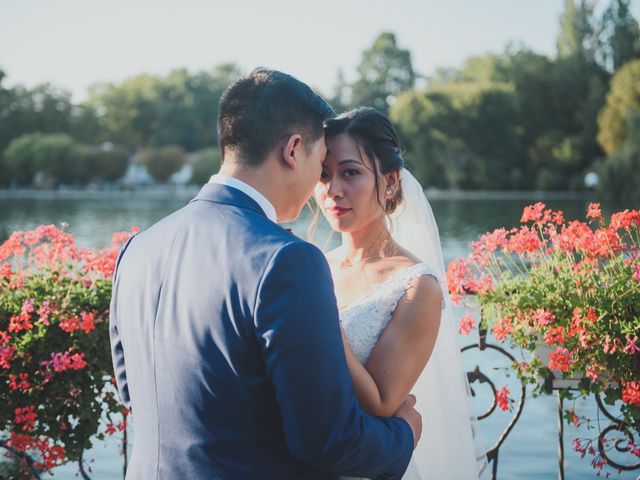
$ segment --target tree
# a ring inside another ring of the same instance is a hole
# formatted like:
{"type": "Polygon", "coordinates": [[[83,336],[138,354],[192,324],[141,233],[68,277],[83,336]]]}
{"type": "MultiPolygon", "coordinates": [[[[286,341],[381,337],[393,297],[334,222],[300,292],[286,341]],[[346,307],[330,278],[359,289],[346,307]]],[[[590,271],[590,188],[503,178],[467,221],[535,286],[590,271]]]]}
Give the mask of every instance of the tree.
{"type": "MultiPolygon", "coordinates": [[[[95,143],[99,141],[100,133],[99,125],[95,112],[82,106],[74,105],[71,100],[71,95],[68,91],[57,88],[49,84],[42,84],[30,89],[20,86],[5,88],[2,84],[5,77],[4,71],[0,71],[0,153],[8,146],[11,141],[29,133],[65,133],[71,135],[74,139],[87,143],[95,143]]],[[[8,180],[7,171],[0,171],[0,183],[6,184],[8,180]]],[[[27,177],[31,174],[26,172],[27,177]]]]}
{"type": "Polygon", "coordinates": [[[576,53],[553,60],[522,47],[515,48],[510,44],[502,54],[490,54],[468,59],[460,72],[462,78],[468,81],[501,83],[513,86],[516,104],[518,133],[526,160],[522,172],[531,180],[526,188],[554,189],[581,188],[584,172],[602,153],[595,139],[597,114],[604,102],[607,74],[599,65],[585,61],[584,57],[576,53]]]}
{"type": "Polygon", "coordinates": [[[106,144],[101,147],[83,145],[81,149],[85,164],[89,170],[88,179],[100,182],[114,182],[123,177],[126,172],[129,165],[129,154],[126,149],[122,147],[106,144]]]}
{"type": "Polygon", "coordinates": [[[627,117],[632,112],[640,111],[640,59],[631,61],[625,65],[612,77],[610,89],[606,97],[606,104],[598,116],[598,123],[599,131],[597,137],[598,141],[607,155],[614,155],[625,141],[627,117]]]}
{"type": "Polygon", "coordinates": [[[0,152],[13,140],[27,133],[41,132],[45,133],[62,132],[69,132],[73,107],[70,93],[47,84],[43,84],[30,89],[19,86],[7,89],[3,87],[0,79],[0,133],[0,152]]]}
{"type": "Polygon", "coordinates": [[[117,146],[112,146],[108,148],[95,148],[92,153],[93,155],[93,160],[92,164],[95,165],[95,173],[98,179],[108,182],[113,182],[123,177],[126,172],[129,162],[129,154],[125,148],[117,146]]]}
{"type": "Polygon", "coordinates": [[[483,55],[470,57],[465,60],[462,67],[451,81],[501,82],[506,82],[510,80],[509,76],[505,70],[507,54],[503,55],[490,53],[483,55]]]}
{"type": "Polygon", "coordinates": [[[159,183],[165,183],[175,173],[181,169],[185,162],[185,153],[181,146],[174,145],[164,146],[166,147],[152,148],[148,148],[142,151],[141,156],[141,163],[145,165],[149,174],[159,183]]]}
{"type": "Polygon", "coordinates": [[[100,124],[97,111],[90,105],[86,104],[72,105],[71,115],[68,133],[75,139],[82,143],[94,145],[101,143],[105,141],[105,133],[100,124]]]}
{"type": "Polygon", "coordinates": [[[40,138],[41,134],[28,134],[13,140],[11,142],[3,152],[2,161],[2,169],[7,181],[15,185],[31,185],[33,181],[36,171],[36,167],[33,152],[33,145],[35,140],[40,138]]]}
{"type": "Polygon", "coordinates": [[[637,21],[630,12],[630,0],[612,0],[602,16],[600,31],[600,43],[601,41],[600,61],[609,71],[614,72],[629,61],[640,56],[640,29],[637,21]]]}
{"type": "Polygon", "coordinates": [[[24,135],[12,141],[4,153],[4,163],[13,182],[18,184],[29,185],[33,183],[37,174],[39,178],[38,183],[42,186],[56,186],[60,184],[76,184],[86,182],[91,173],[87,161],[86,150],[72,138],[68,135],[62,133],[50,134],[34,133],[24,135]]]}
{"type": "Polygon", "coordinates": [[[221,162],[221,155],[219,149],[214,147],[210,147],[199,151],[194,154],[194,158],[192,164],[192,174],[189,183],[200,185],[205,184],[213,174],[219,170],[221,162]]]}
{"type": "Polygon", "coordinates": [[[397,95],[401,92],[412,88],[415,82],[416,75],[413,69],[409,50],[398,48],[394,33],[384,32],[377,37],[371,47],[363,52],[361,61],[357,69],[358,77],[352,86],[352,96],[351,101],[353,105],[362,105],[371,106],[386,113],[389,105],[389,98],[397,95]]]}
{"type": "Polygon", "coordinates": [[[556,127],[556,117],[553,104],[549,101],[552,97],[554,89],[553,78],[553,63],[548,57],[536,53],[524,47],[515,48],[510,44],[502,54],[489,54],[467,59],[460,71],[461,79],[468,81],[508,84],[513,86],[519,110],[521,114],[519,122],[522,128],[523,144],[526,149],[530,148],[541,134],[556,127]]]}
{"type": "Polygon", "coordinates": [[[390,114],[407,146],[407,163],[424,185],[451,188],[477,189],[481,188],[498,189],[524,188],[525,183],[524,156],[518,133],[518,116],[517,105],[512,87],[506,85],[469,82],[456,82],[442,85],[435,85],[423,92],[413,90],[401,94],[391,109],[390,114]]]}
{"type": "Polygon", "coordinates": [[[554,129],[563,133],[562,137],[553,147],[550,157],[557,166],[550,167],[557,172],[555,188],[583,188],[582,178],[586,171],[602,154],[600,147],[595,138],[597,130],[597,113],[604,103],[609,74],[597,61],[600,56],[599,27],[593,15],[594,5],[593,0],[565,0],[565,9],[560,19],[561,30],[557,40],[558,57],[553,64],[553,89],[551,99],[556,120],[554,129]]]}
{"type": "Polygon", "coordinates": [[[518,189],[531,187],[527,174],[527,167],[525,153],[522,143],[520,122],[521,116],[519,108],[517,95],[513,89],[505,86],[496,85],[480,93],[477,102],[476,125],[472,127],[474,134],[471,138],[475,141],[470,145],[475,153],[490,160],[488,174],[492,180],[489,184],[493,184],[495,189],[518,189]]]}
{"type": "Polygon", "coordinates": [[[157,102],[155,86],[157,82],[157,78],[150,75],[140,75],[126,80],[121,84],[105,83],[93,85],[89,89],[89,99],[86,106],[100,113],[100,120],[102,127],[108,134],[107,140],[134,149],[150,145],[151,139],[157,124],[157,102]]]}
{"type": "MultiPolygon", "coordinates": [[[[451,130],[451,125],[455,123],[455,111],[448,96],[435,94],[430,95],[423,91],[409,90],[399,95],[396,102],[390,110],[390,117],[395,124],[406,148],[405,158],[408,166],[424,187],[453,188],[457,186],[456,176],[457,164],[453,162],[446,162],[444,151],[453,144],[446,132],[451,130]]],[[[456,148],[465,148],[458,144],[456,148]]]]}
{"type": "Polygon", "coordinates": [[[593,16],[593,2],[589,0],[565,0],[565,7],[560,19],[560,32],[557,39],[557,49],[559,58],[576,57],[585,62],[590,63],[595,62],[596,53],[598,46],[597,30],[593,16]]]}
{"type": "Polygon", "coordinates": [[[597,170],[599,174],[599,191],[606,197],[615,202],[640,206],[640,110],[632,110],[626,118],[625,139],[616,152],[601,162],[598,166],[597,170]]]}
{"type": "Polygon", "coordinates": [[[228,85],[240,76],[240,70],[233,64],[221,64],[209,72],[199,72],[192,74],[185,69],[172,70],[166,77],[143,75],[130,78],[119,84],[98,84],[90,87],[90,98],[85,107],[100,113],[99,118],[106,135],[103,139],[125,146],[132,150],[148,147],[158,147],[175,144],[191,151],[216,144],[217,140],[216,122],[217,118],[219,98],[228,85]]]}
{"type": "Polygon", "coordinates": [[[156,127],[150,143],[157,146],[173,144],[181,145],[187,150],[192,151],[216,144],[217,140],[217,131],[216,126],[219,100],[226,87],[241,75],[239,69],[233,64],[219,65],[213,72],[200,72],[192,75],[185,69],[174,70],[166,78],[159,78],[155,86],[158,110],[156,127]]]}

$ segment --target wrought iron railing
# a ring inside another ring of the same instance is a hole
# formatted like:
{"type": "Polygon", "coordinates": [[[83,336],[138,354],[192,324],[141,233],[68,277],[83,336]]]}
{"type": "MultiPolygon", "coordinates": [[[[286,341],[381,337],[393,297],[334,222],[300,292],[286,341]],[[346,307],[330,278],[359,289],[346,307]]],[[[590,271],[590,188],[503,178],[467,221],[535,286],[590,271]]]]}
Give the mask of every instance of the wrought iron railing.
{"type": "MultiPolygon", "coordinates": [[[[513,410],[513,415],[509,422],[496,441],[494,445],[489,448],[486,453],[488,461],[492,469],[492,478],[497,479],[497,473],[500,449],[513,429],[520,417],[524,406],[526,395],[526,388],[524,384],[520,383],[520,396],[518,401],[513,410]]],[[[491,397],[493,401],[486,411],[478,415],[478,420],[481,421],[492,415],[498,407],[497,398],[498,389],[490,377],[481,370],[480,366],[476,366],[474,370],[467,373],[469,384],[473,395],[476,396],[475,388],[483,384],[487,384],[491,390],[491,397]]],[[[479,339],[478,343],[467,345],[461,349],[462,354],[469,351],[478,350],[482,352],[487,350],[491,350],[495,351],[514,362],[515,358],[507,351],[499,345],[492,344],[487,342],[487,330],[481,329],[479,333],[479,339]]]]}
{"type": "MultiPolygon", "coordinates": [[[[623,421],[613,415],[605,406],[599,394],[594,396],[598,409],[610,423],[599,432],[597,444],[598,454],[605,460],[607,465],[621,471],[640,471],[640,460],[626,464],[621,464],[609,456],[607,445],[612,443],[615,450],[619,453],[631,455],[628,448],[629,444],[637,445],[633,429],[623,421]],[[607,440],[607,436],[613,432],[617,432],[625,436],[612,442],[607,440]]],[[[558,402],[558,480],[565,480],[564,421],[563,415],[564,409],[563,398],[560,394],[560,390],[578,390],[578,382],[557,379],[550,375],[545,381],[545,390],[549,395],[556,391],[558,402]]],[[[498,478],[498,465],[500,449],[520,418],[524,407],[526,395],[526,386],[520,381],[520,397],[513,407],[511,418],[493,446],[487,450],[486,455],[491,468],[493,480],[498,478]]],[[[494,381],[477,366],[472,371],[466,372],[472,392],[475,396],[474,387],[487,384],[492,392],[493,402],[486,411],[478,415],[478,420],[482,421],[490,416],[496,411],[498,404],[496,395],[498,391],[494,381]]],[[[479,328],[479,341],[461,348],[461,353],[477,350],[481,352],[489,350],[497,352],[512,362],[516,361],[515,357],[509,352],[499,345],[488,342],[486,329],[479,328]]],[[[640,476],[635,480],[640,480],[640,476]]]]}

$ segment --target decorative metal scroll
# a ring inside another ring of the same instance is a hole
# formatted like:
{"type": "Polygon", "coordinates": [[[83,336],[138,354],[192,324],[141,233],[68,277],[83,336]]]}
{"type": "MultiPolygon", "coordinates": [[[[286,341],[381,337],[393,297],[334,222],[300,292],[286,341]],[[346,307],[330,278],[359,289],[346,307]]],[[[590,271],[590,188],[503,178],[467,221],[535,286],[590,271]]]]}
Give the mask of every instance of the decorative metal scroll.
{"type": "Polygon", "coordinates": [[[628,447],[630,444],[637,445],[634,435],[634,431],[628,424],[612,415],[605,406],[599,394],[596,394],[595,397],[597,405],[599,409],[611,423],[600,432],[598,439],[598,446],[599,454],[606,460],[607,464],[614,468],[624,471],[629,471],[640,470],[640,459],[634,463],[623,465],[615,461],[609,457],[608,452],[606,448],[607,442],[606,438],[609,433],[616,431],[622,433],[625,437],[615,440],[613,443],[615,450],[620,453],[626,453],[629,451],[628,447]]]}
{"type": "MultiPolygon", "coordinates": [[[[524,407],[526,392],[526,388],[524,384],[520,383],[520,396],[513,410],[513,415],[505,428],[493,446],[486,451],[487,458],[492,468],[492,478],[496,480],[500,448],[503,444],[519,419],[524,407]]],[[[476,396],[474,384],[478,383],[480,387],[485,383],[491,390],[491,394],[492,401],[488,408],[478,416],[478,420],[486,419],[494,413],[498,405],[496,394],[498,391],[495,384],[491,378],[481,370],[480,366],[476,366],[474,370],[467,373],[468,380],[471,390],[473,396],[476,396]]],[[[479,342],[476,344],[471,344],[466,346],[461,349],[462,354],[469,351],[476,350],[482,351],[491,350],[497,352],[514,363],[515,358],[501,346],[487,342],[487,330],[481,328],[479,334],[479,342]]]]}
{"type": "MultiPolygon", "coordinates": [[[[634,436],[638,434],[626,423],[613,415],[605,406],[599,394],[594,397],[599,410],[610,423],[610,424],[600,431],[598,438],[598,452],[600,456],[610,467],[623,471],[631,471],[640,470],[640,460],[634,460],[628,464],[622,464],[609,456],[612,450],[622,454],[629,453],[629,445],[639,445],[634,436]],[[616,432],[622,436],[614,440],[607,440],[608,436],[616,432]]],[[[518,421],[524,408],[526,393],[526,386],[520,382],[520,397],[513,407],[511,418],[493,446],[486,451],[487,458],[492,468],[492,479],[496,480],[500,448],[504,443],[518,421]]],[[[474,389],[482,386],[490,388],[493,400],[483,413],[478,415],[478,420],[483,420],[491,416],[496,410],[498,403],[496,396],[498,390],[490,375],[482,371],[477,365],[474,370],[466,372],[473,397],[477,396],[474,389]]],[[[469,344],[461,349],[462,354],[473,350],[486,351],[494,351],[512,362],[517,360],[501,346],[487,342],[487,329],[479,328],[479,343],[469,344]]],[[[562,398],[558,394],[558,476],[559,480],[564,480],[564,432],[563,403],[562,398]]],[[[567,382],[550,377],[545,380],[545,390],[549,393],[566,389],[572,390],[578,388],[569,386],[567,382]]]]}

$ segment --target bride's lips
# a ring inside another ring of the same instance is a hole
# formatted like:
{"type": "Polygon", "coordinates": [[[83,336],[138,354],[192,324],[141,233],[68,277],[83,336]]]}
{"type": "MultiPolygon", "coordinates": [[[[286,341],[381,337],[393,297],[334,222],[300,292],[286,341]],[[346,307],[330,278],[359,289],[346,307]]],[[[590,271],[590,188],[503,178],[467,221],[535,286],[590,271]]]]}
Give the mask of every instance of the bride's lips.
{"type": "Polygon", "coordinates": [[[345,214],[351,210],[350,208],[346,208],[334,206],[335,207],[332,207],[326,208],[326,211],[331,214],[339,217],[345,214]]]}

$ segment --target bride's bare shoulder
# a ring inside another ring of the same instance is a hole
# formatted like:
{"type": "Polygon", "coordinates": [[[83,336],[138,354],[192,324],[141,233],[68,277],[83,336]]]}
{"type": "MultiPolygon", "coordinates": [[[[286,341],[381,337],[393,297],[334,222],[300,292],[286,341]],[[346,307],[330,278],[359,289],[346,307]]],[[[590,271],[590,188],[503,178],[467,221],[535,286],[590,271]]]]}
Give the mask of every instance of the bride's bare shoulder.
{"type": "Polygon", "coordinates": [[[410,267],[419,263],[420,263],[420,259],[407,250],[400,246],[396,244],[396,249],[394,255],[389,258],[389,268],[392,272],[398,270],[410,267]]]}

